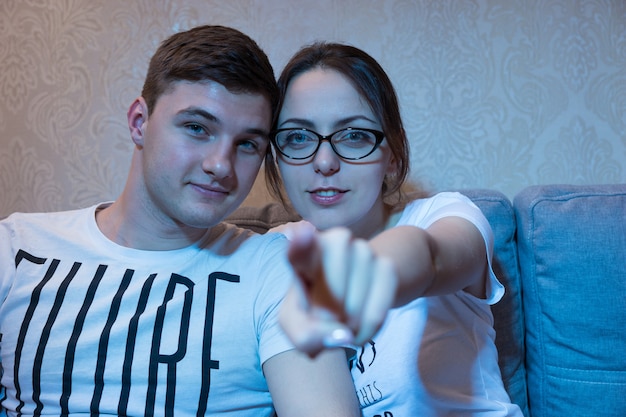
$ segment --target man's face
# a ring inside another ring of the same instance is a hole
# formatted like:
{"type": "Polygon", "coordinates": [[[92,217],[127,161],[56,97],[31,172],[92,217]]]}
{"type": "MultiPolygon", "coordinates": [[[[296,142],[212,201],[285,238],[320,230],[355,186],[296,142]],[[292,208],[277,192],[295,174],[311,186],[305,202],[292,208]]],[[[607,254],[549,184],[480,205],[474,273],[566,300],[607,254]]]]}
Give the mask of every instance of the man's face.
{"type": "MultiPolygon", "coordinates": [[[[142,209],[162,224],[180,227],[207,228],[217,224],[238,207],[250,191],[267,150],[271,118],[271,105],[263,95],[246,93],[234,94],[218,83],[209,81],[200,83],[177,82],[171,90],[160,97],[149,115],[138,124],[139,139],[135,138],[141,160],[141,179],[144,185],[139,187],[142,209]]],[[[129,121],[134,110],[131,106],[129,121]]],[[[140,100],[139,105],[146,103],[140,100]]]]}

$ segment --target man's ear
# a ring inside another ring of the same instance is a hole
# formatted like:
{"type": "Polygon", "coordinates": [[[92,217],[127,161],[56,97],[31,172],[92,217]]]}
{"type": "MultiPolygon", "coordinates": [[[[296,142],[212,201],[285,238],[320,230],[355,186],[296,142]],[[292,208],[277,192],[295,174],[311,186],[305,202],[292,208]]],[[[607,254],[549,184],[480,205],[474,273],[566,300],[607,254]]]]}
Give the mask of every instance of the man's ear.
{"type": "Polygon", "coordinates": [[[127,113],[128,124],[130,132],[131,138],[137,147],[141,149],[144,145],[144,133],[148,118],[148,110],[147,105],[143,97],[139,97],[133,101],[127,113]]]}

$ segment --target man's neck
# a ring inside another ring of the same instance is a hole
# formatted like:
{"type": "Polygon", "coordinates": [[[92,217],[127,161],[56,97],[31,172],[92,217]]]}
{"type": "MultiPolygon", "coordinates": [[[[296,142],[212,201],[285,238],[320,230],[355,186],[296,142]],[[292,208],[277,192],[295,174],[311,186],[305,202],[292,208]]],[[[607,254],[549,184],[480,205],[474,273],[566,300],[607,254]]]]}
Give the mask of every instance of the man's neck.
{"type": "Polygon", "coordinates": [[[152,218],[149,213],[145,213],[125,207],[123,200],[119,200],[96,212],[96,224],[104,236],[118,245],[134,249],[160,251],[182,249],[200,240],[206,234],[207,229],[184,227],[176,224],[166,225],[152,218]]]}

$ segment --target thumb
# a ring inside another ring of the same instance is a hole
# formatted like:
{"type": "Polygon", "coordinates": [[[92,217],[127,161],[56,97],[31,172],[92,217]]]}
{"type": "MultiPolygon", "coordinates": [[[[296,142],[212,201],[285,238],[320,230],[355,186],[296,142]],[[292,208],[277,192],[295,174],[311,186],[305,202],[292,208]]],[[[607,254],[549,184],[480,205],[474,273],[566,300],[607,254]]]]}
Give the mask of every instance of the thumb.
{"type": "Polygon", "coordinates": [[[314,312],[303,308],[297,287],[292,286],[284,300],[279,315],[279,321],[283,329],[296,348],[313,358],[318,355],[321,351],[327,348],[341,347],[346,348],[352,346],[354,336],[350,330],[342,324],[331,320],[324,320],[314,312]]]}

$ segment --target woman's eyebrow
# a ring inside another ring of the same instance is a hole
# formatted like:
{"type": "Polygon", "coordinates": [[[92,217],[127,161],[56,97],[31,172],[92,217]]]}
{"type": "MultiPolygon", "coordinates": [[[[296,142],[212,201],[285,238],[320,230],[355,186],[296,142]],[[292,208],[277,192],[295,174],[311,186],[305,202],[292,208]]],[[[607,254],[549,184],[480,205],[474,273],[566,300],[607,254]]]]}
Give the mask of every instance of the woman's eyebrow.
{"type": "MultiPolygon", "coordinates": [[[[348,125],[353,122],[358,121],[365,121],[374,124],[378,124],[378,122],[370,118],[363,115],[354,115],[339,120],[333,124],[333,128],[339,128],[348,125]]],[[[311,121],[307,119],[297,118],[289,118],[280,123],[279,126],[282,126],[286,124],[293,124],[301,127],[313,129],[316,125],[311,121]]]]}
{"type": "Polygon", "coordinates": [[[314,127],[314,123],[306,119],[296,118],[290,118],[283,121],[278,126],[282,126],[286,124],[291,124],[299,126],[299,127],[312,128],[314,127]]]}
{"type": "Polygon", "coordinates": [[[374,124],[378,124],[378,122],[364,115],[355,115],[353,116],[347,117],[338,121],[334,124],[334,128],[338,128],[351,124],[352,122],[359,121],[365,121],[374,124]]]}

